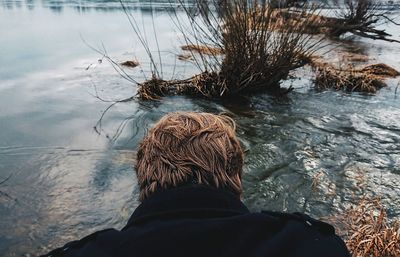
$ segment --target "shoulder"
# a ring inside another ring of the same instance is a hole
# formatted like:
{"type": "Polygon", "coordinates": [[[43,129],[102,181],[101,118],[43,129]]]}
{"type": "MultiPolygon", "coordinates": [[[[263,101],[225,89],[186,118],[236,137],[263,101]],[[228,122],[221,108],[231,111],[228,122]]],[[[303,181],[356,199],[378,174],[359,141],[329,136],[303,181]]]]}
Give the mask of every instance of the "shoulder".
{"type": "Polygon", "coordinates": [[[285,242],[295,248],[297,252],[296,256],[326,256],[349,257],[350,254],[344,242],[335,232],[335,228],[331,225],[325,222],[312,218],[308,215],[301,213],[285,213],[262,211],[261,214],[267,219],[273,219],[280,224],[279,235],[280,240],[285,242]]]}
{"type": "Polygon", "coordinates": [[[97,257],[105,256],[112,251],[112,242],[116,241],[119,235],[119,231],[114,229],[108,229],[104,230],[98,231],[83,238],[79,240],[73,241],[66,244],[62,247],[56,249],[44,255],[41,255],[41,257],[57,257],[66,256],[64,257],[73,256],[99,256],[97,257]]]}
{"type": "Polygon", "coordinates": [[[304,228],[305,227],[311,228],[316,230],[323,234],[330,235],[336,234],[335,233],[335,228],[331,225],[327,223],[313,218],[306,214],[297,212],[293,213],[285,213],[277,212],[265,211],[260,212],[265,216],[270,218],[274,218],[279,220],[282,222],[286,223],[290,222],[302,224],[304,228]]]}

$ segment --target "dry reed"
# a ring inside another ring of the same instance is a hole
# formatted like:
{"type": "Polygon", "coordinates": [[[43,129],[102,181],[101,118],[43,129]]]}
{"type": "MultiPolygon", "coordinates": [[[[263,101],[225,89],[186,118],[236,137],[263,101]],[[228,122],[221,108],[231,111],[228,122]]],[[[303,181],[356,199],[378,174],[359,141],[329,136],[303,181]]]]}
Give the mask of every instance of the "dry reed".
{"type": "Polygon", "coordinates": [[[135,60],[127,60],[129,61],[122,62],[121,65],[126,66],[132,68],[139,66],[139,62],[135,60]]]}
{"type": "Polygon", "coordinates": [[[379,199],[375,199],[371,200],[363,199],[355,206],[353,206],[340,215],[327,219],[336,226],[338,230],[338,234],[344,238],[345,242],[353,257],[364,257],[368,256],[375,257],[396,257],[400,256],[400,220],[389,221],[387,217],[386,212],[379,199]]]}
{"type": "Polygon", "coordinates": [[[377,76],[388,77],[396,77],[400,75],[400,72],[389,66],[385,64],[381,63],[377,64],[369,65],[361,69],[360,72],[362,72],[372,74],[377,76]]]}
{"type": "Polygon", "coordinates": [[[223,50],[219,48],[203,45],[196,45],[190,44],[192,45],[185,45],[181,46],[181,49],[187,51],[191,51],[207,55],[219,55],[223,54],[223,50]]]}
{"type": "Polygon", "coordinates": [[[210,98],[215,96],[221,90],[220,86],[224,83],[219,81],[218,74],[214,73],[206,72],[202,73],[194,76],[184,80],[165,80],[159,79],[155,76],[148,80],[142,83],[139,83],[138,96],[143,100],[155,100],[168,95],[183,95],[202,96],[210,98]]]}
{"type": "Polygon", "coordinates": [[[381,88],[387,86],[384,79],[388,77],[397,77],[400,73],[388,65],[382,64],[373,64],[360,69],[355,68],[351,66],[337,68],[329,64],[317,62],[313,62],[312,65],[316,72],[315,83],[315,87],[322,90],[327,89],[342,90],[352,92],[354,91],[370,93],[376,93],[381,88]]]}
{"type": "Polygon", "coordinates": [[[363,63],[368,62],[371,58],[367,55],[363,54],[359,54],[347,52],[340,52],[340,55],[342,62],[346,62],[355,63],[355,62],[359,63],[363,63]]]}

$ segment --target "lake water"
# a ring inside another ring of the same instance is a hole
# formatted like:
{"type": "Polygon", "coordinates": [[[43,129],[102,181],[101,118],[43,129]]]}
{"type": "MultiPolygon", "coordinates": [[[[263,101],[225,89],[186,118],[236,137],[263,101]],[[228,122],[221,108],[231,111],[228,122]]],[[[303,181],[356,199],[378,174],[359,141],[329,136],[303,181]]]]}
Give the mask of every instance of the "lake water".
{"type": "MultiPolygon", "coordinates": [[[[253,210],[303,211],[317,217],[332,215],[354,204],[364,195],[381,197],[391,218],[400,216],[400,91],[396,94],[397,79],[388,80],[388,86],[375,95],[351,94],[330,91],[320,92],[313,90],[309,72],[305,69],[303,78],[286,82],[297,88],[286,101],[278,101],[266,95],[235,99],[225,102],[213,102],[183,97],[168,97],[156,102],[131,101],[117,104],[108,109],[99,125],[99,120],[110,103],[95,98],[96,92],[102,99],[113,100],[123,99],[136,94],[136,86],[122,78],[102,56],[89,48],[88,44],[100,49],[104,46],[110,56],[117,61],[137,59],[141,66],[126,71],[140,81],[150,72],[145,53],[118,3],[110,1],[27,1],[0,1],[0,182],[0,232],[0,256],[24,256],[36,255],[97,230],[111,227],[122,228],[137,205],[138,190],[133,167],[136,146],[148,128],[164,114],[173,111],[230,112],[238,124],[238,133],[247,153],[244,178],[244,202],[253,210]]],[[[171,19],[167,3],[153,4],[133,1],[128,5],[152,48],[159,42],[165,77],[185,77],[196,71],[192,64],[177,60],[182,40],[171,19]]],[[[341,43],[338,48],[368,54],[374,59],[369,62],[383,62],[400,70],[400,45],[356,38],[351,42],[341,43]]],[[[400,28],[391,25],[386,29],[400,40],[400,28]]],[[[339,59],[336,52],[331,54],[333,59],[339,59]]]]}

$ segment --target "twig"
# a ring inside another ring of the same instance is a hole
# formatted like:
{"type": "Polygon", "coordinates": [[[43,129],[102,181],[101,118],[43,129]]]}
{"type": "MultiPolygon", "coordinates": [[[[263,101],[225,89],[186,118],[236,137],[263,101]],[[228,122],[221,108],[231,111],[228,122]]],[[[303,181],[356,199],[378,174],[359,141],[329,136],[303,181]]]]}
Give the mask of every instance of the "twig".
{"type": "Polygon", "coordinates": [[[1,185],[8,181],[13,175],[13,173],[11,173],[7,178],[0,182],[0,186],[1,185]]]}
{"type": "Polygon", "coordinates": [[[138,84],[138,82],[128,74],[125,71],[119,64],[110,57],[109,57],[105,47],[103,43],[102,45],[103,51],[100,50],[96,48],[91,45],[85,40],[81,34],[80,35],[81,39],[83,42],[85,44],[91,49],[96,52],[102,55],[101,61],[104,58],[106,58],[112,66],[114,70],[118,72],[119,75],[130,82],[137,84],[138,84]]]}

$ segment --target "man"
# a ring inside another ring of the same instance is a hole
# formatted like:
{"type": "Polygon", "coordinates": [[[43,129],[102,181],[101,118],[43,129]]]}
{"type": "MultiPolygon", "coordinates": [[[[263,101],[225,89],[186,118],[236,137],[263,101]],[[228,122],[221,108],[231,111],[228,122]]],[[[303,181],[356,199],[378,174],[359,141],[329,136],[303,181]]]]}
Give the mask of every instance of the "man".
{"type": "Polygon", "coordinates": [[[151,129],[140,144],[137,155],[136,172],[140,189],[140,205],[134,212],[127,224],[121,231],[111,229],[97,232],[80,240],[69,243],[62,248],[55,250],[45,256],[108,256],[169,257],[214,257],[251,257],[255,256],[270,257],[288,256],[295,257],[336,257],[349,256],[348,250],[342,240],[335,235],[334,228],[328,224],[313,219],[303,214],[292,214],[269,212],[251,213],[240,200],[242,193],[241,179],[243,162],[243,153],[235,134],[235,124],[231,118],[205,113],[181,113],[167,114],[151,129]]]}

